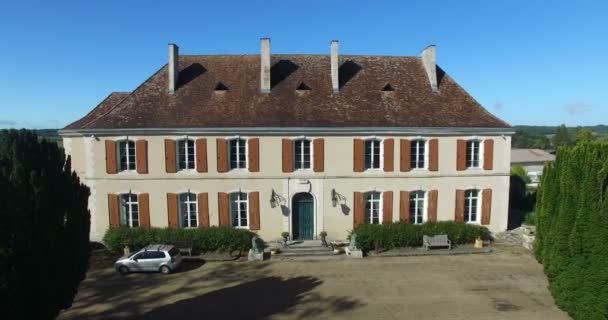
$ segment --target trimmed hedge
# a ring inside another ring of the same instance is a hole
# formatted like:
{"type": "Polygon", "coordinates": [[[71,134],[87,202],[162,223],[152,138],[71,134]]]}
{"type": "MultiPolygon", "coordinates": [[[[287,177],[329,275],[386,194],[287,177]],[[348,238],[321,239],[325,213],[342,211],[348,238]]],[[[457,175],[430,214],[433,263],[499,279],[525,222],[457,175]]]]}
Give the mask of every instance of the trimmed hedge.
{"type": "Polygon", "coordinates": [[[110,228],[104,236],[103,241],[106,246],[112,251],[119,252],[123,250],[125,244],[129,244],[133,251],[144,247],[150,244],[163,244],[172,243],[176,241],[192,241],[193,245],[193,250],[201,252],[212,251],[216,251],[247,250],[251,248],[251,240],[254,235],[251,231],[243,229],[220,227],[212,227],[199,229],[140,228],[118,227],[120,228],[110,228]]]}
{"type": "Polygon", "coordinates": [[[545,165],[540,185],[540,195],[537,199],[536,210],[536,238],[534,246],[536,257],[542,263],[549,282],[549,288],[558,306],[569,313],[575,319],[604,320],[608,319],[608,240],[608,142],[594,142],[592,143],[579,143],[575,147],[558,149],[555,162],[545,165]]]}
{"type": "Polygon", "coordinates": [[[357,245],[364,251],[369,251],[374,249],[374,242],[377,240],[381,241],[383,248],[412,247],[422,246],[422,241],[423,235],[433,236],[446,233],[453,244],[461,244],[474,243],[475,239],[479,237],[485,240],[490,239],[490,234],[487,228],[482,226],[448,221],[419,224],[416,225],[412,224],[395,223],[389,224],[361,224],[352,231],[357,235],[357,245]]]}

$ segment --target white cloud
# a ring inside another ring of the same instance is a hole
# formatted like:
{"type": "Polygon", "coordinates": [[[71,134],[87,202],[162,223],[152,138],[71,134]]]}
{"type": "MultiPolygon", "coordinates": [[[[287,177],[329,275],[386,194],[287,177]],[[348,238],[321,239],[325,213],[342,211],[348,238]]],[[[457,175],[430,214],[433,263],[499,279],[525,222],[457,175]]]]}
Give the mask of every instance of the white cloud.
{"type": "Polygon", "coordinates": [[[566,109],[570,115],[581,115],[592,111],[592,106],[583,102],[578,102],[576,103],[570,104],[566,106],[566,109]]]}

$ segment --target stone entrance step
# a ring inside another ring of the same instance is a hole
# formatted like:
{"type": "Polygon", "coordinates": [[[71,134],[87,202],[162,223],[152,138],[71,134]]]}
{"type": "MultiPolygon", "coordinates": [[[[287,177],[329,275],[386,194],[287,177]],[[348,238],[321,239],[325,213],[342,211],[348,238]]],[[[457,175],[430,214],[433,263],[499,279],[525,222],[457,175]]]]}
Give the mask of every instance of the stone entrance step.
{"type": "Polygon", "coordinates": [[[333,250],[331,246],[323,246],[321,240],[307,240],[305,241],[289,241],[286,247],[281,248],[279,253],[273,256],[273,258],[328,258],[339,257],[339,254],[334,254],[333,250]]]}

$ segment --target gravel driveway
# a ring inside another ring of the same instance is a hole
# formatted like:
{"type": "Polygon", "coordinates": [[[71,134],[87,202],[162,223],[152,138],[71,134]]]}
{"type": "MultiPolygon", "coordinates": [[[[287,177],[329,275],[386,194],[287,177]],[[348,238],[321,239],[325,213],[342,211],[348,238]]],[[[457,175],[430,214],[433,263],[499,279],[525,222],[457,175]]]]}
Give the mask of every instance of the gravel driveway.
{"type": "Polygon", "coordinates": [[[60,315],[59,319],[114,319],[118,318],[143,319],[357,319],[570,319],[555,306],[547,288],[547,281],[541,267],[525,249],[513,247],[498,247],[493,253],[476,255],[379,258],[317,261],[217,262],[185,264],[180,272],[166,276],[158,274],[133,274],[122,277],[109,268],[92,269],[83,283],[72,307],[60,315]]]}

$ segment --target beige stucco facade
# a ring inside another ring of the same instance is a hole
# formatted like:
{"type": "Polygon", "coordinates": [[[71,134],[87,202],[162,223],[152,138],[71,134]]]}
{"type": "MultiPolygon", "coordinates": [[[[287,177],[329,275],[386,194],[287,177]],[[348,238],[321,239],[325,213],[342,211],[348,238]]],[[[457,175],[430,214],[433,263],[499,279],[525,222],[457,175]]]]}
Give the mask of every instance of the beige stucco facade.
{"type": "Polygon", "coordinates": [[[361,173],[353,171],[353,139],[370,137],[366,135],[305,136],[308,138],[324,137],[324,172],[303,170],[287,173],[282,172],[282,150],[281,139],[292,137],[288,135],[241,135],[242,138],[259,138],[259,172],[250,172],[246,170],[234,170],[224,173],[217,172],[216,144],[214,140],[228,136],[200,135],[192,134],[189,138],[207,137],[207,150],[208,172],[200,173],[195,171],[172,173],[166,173],[164,139],[181,139],[186,135],[132,135],[129,139],[146,139],[148,146],[148,173],[120,172],[116,174],[106,174],[105,139],[117,140],[128,138],[124,135],[64,135],[64,149],[72,158],[73,168],[81,178],[91,189],[89,204],[91,215],[91,240],[100,240],[109,226],[108,203],[107,194],[112,193],[150,193],[150,222],[152,226],[164,227],[168,226],[167,211],[167,193],[179,193],[188,191],[196,193],[207,192],[209,196],[209,213],[210,225],[218,225],[218,192],[230,192],[240,190],[246,192],[257,191],[260,195],[260,226],[259,235],[265,240],[272,240],[280,237],[280,233],[291,229],[291,197],[300,192],[310,192],[314,198],[314,235],[326,230],[329,239],[344,239],[353,226],[353,193],[369,191],[393,191],[393,221],[399,221],[399,191],[438,190],[437,220],[453,220],[455,213],[455,193],[457,189],[492,189],[491,218],[488,228],[493,232],[506,230],[507,224],[509,182],[510,136],[499,134],[477,135],[418,135],[414,134],[375,136],[380,139],[395,138],[394,160],[395,168],[391,173],[380,170],[370,170],[361,173]],[[399,172],[399,139],[416,139],[438,138],[438,171],[433,172],[423,169],[417,169],[407,172],[399,172]],[[494,139],[493,170],[484,170],[479,168],[456,171],[457,139],[474,139],[494,139]],[[281,197],[281,205],[271,209],[270,200],[273,190],[281,197]],[[331,199],[332,188],[341,196],[340,203],[334,208],[331,199]]]}

